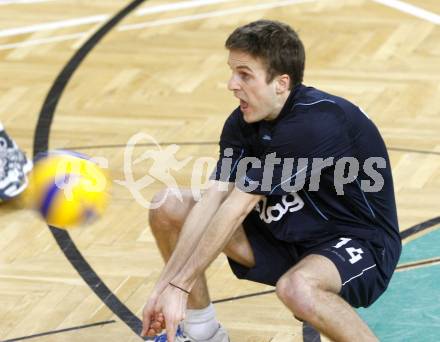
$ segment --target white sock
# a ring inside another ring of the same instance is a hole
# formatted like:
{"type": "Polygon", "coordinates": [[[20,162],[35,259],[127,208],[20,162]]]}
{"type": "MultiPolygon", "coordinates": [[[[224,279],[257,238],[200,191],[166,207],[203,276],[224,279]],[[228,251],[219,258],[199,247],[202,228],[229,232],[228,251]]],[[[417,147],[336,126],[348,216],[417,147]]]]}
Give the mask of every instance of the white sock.
{"type": "Polygon", "coordinates": [[[214,307],[211,302],[206,308],[197,310],[191,309],[186,310],[186,317],[183,323],[183,331],[188,335],[196,340],[206,340],[210,338],[215,334],[219,327],[219,324],[215,316],[215,311],[214,307]]]}

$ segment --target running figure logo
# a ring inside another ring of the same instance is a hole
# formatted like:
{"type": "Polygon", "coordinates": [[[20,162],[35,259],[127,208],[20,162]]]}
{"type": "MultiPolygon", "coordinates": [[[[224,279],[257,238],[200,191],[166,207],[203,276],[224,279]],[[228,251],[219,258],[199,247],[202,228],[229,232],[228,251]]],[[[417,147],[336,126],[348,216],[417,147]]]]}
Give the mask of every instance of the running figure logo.
{"type": "Polygon", "coordinates": [[[151,136],[143,132],[139,132],[131,137],[128,142],[124,151],[124,172],[125,180],[116,180],[115,182],[126,187],[141,206],[148,209],[156,209],[162,205],[170,193],[177,197],[181,202],[183,199],[175,179],[169,171],[180,171],[193,157],[188,157],[183,160],[177,160],[175,156],[180,148],[177,144],[172,144],[163,149],[156,140],[151,136]],[[156,181],[158,181],[166,185],[166,193],[159,202],[152,202],[145,199],[141,191],[156,181]],[[137,180],[134,179],[132,166],[140,163],[146,160],[152,160],[152,164],[146,175],[137,180]],[[146,141],[148,146],[155,147],[146,151],[139,157],[133,160],[134,147],[142,141],[146,141]]]}

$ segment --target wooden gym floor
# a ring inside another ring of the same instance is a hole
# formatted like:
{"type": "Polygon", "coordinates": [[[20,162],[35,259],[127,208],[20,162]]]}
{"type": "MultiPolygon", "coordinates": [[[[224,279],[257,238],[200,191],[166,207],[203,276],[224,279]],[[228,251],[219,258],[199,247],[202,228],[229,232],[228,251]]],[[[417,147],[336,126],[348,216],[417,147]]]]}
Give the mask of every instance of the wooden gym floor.
{"type": "MultiPolygon", "coordinates": [[[[439,225],[440,157],[440,3],[436,0],[293,0],[135,1],[139,6],[122,10],[131,3],[126,0],[94,1],[72,0],[0,0],[0,120],[20,146],[31,156],[34,146],[71,149],[106,159],[113,180],[124,180],[124,153],[130,138],[138,139],[133,155],[138,156],[146,151],[160,151],[174,143],[178,145],[177,160],[192,159],[182,170],[166,164],[179,185],[191,186],[191,174],[198,156],[215,158],[218,150],[216,143],[225,118],[237,104],[226,88],[229,70],[226,64],[227,53],[223,46],[225,38],[237,26],[262,17],[285,21],[298,30],[307,50],[305,83],[348,98],[362,107],[378,125],[390,150],[401,231],[413,227],[406,242],[430,233],[432,253],[398,272],[403,273],[422,264],[425,282],[439,274],[439,255],[432,243],[439,225]],[[106,33],[87,50],[85,44],[97,34],[106,33]],[[57,77],[69,62],[77,68],[67,70],[62,78],[57,77]],[[78,52],[88,52],[81,64],[78,52]],[[121,22],[110,22],[119,13],[121,22]],[[47,130],[52,113],[52,126],[47,130]]],[[[135,333],[143,305],[163,265],[148,226],[148,211],[121,182],[113,182],[111,206],[103,218],[92,226],[67,233],[49,229],[35,214],[13,203],[0,206],[0,337],[1,341],[33,338],[40,341],[139,341],[135,333]]],[[[208,277],[212,298],[218,300],[258,293],[260,295],[216,303],[219,318],[229,331],[234,342],[303,341],[312,337],[303,337],[303,327],[280,303],[269,287],[235,279],[222,255],[209,268],[208,277]]],[[[395,317],[396,323],[409,321],[424,329],[420,340],[428,341],[434,320],[416,321],[422,315],[430,317],[423,306],[410,306],[407,295],[401,297],[395,317]],[[408,317],[400,319],[399,312],[410,312],[408,317]]],[[[367,317],[377,334],[388,341],[403,341],[416,328],[403,324],[392,337],[390,327],[374,323],[374,318],[367,317]]],[[[139,192],[146,202],[164,184],[158,179],[148,185],[139,192]]],[[[132,165],[126,153],[135,180],[142,178],[152,165],[147,162],[132,165]]],[[[390,286],[390,293],[399,293],[399,283],[390,286]]],[[[432,285],[430,297],[438,293],[438,285],[432,285]]],[[[413,288],[412,296],[417,296],[419,290],[413,288]]]]}

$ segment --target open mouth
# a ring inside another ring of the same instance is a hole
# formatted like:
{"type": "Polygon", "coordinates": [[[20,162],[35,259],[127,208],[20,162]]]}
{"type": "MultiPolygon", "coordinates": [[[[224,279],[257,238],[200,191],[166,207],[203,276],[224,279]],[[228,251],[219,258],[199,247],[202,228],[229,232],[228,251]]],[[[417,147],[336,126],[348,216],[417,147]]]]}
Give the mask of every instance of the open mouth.
{"type": "Polygon", "coordinates": [[[249,104],[245,101],[241,99],[240,100],[240,108],[242,111],[246,110],[249,106],[249,104]]]}

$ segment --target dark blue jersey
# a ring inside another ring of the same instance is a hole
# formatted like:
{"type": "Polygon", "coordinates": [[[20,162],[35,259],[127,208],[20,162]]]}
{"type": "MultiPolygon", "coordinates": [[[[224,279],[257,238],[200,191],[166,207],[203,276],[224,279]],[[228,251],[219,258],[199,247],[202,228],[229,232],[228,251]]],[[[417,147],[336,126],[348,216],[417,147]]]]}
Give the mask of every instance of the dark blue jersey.
{"type": "Polygon", "coordinates": [[[220,157],[213,178],[224,181],[235,182],[238,187],[247,192],[267,195],[249,215],[258,215],[262,226],[269,229],[277,239],[289,242],[296,242],[306,246],[314,245],[338,236],[358,238],[383,246],[385,236],[400,244],[399,232],[390,163],[385,145],[376,126],[359,108],[346,100],[300,84],[292,91],[281,112],[275,120],[249,124],[244,121],[240,109],[236,109],[226,120],[220,139],[220,157]]]}

